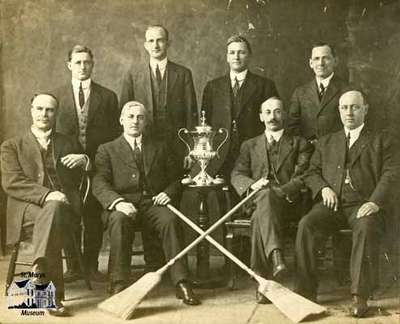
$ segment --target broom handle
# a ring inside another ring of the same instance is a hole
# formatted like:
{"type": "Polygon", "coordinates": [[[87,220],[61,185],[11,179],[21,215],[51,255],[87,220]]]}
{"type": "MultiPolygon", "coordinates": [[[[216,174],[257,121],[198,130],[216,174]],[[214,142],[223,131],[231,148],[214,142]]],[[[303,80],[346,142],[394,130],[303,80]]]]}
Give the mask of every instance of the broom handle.
{"type": "MultiPolygon", "coordinates": [[[[161,268],[157,270],[157,273],[162,274],[179,259],[189,252],[190,250],[202,241],[202,240],[230,217],[245,203],[251,199],[261,188],[260,188],[253,191],[246,197],[237,204],[228,212],[224,215],[216,222],[205,231],[202,231],[202,234],[184,249],[173,258],[165,265],[161,268]]],[[[167,207],[170,205],[168,203],[167,207]]]]}
{"type": "MultiPolygon", "coordinates": [[[[257,280],[258,275],[234,255],[223,246],[210,236],[207,235],[205,238],[221,252],[235,263],[252,277],[257,280]]],[[[202,235],[205,233],[201,228],[182,213],[172,205],[168,204],[167,207],[188,225],[198,233],[202,235]]]]}

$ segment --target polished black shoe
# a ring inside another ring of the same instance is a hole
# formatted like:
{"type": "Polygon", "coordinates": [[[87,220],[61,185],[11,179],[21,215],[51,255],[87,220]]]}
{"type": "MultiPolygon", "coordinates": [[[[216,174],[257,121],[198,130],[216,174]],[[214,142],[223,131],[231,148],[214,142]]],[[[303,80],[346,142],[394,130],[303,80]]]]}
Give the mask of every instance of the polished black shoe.
{"type": "Polygon", "coordinates": [[[65,284],[66,283],[70,283],[79,280],[83,279],[83,277],[81,273],[75,270],[68,269],[63,275],[65,284]]]}
{"type": "Polygon", "coordinates": [[[122,291],[128,287],[128,284],[124,281],[119,281],[115,282],[112,282],[109,287],[108,291],[111,296],[117,294],[122,291]]]}
{"type": "Polygon", "coordinates": [[[272,302],[264,295],[257,290],[256,291],[256,302],[259,304],[271,304],[272,302]]]}
{"type": "Polygon", "coordinates": [[[184,304],[191,305],[197,305],[201,304],[200,300],[197,298],[188,282],[182,281],[176,285],[176,296],[177,298],[182,300],[184,304]]]}
{"type": "Polygon", "coordinates": [[[288,271],[286,264],[285,264],[283,256],[281,250],[278,249],[274,249],[271,256],[273,267],[273,277],[276,279],[281,279],[288,271]]]}
{"type": "Polygon", "coordinates": [[[102,273],[96,269],[94,270],[89,271],[89,278],[91,281],[98,282],[106,282],[108,281],[108,277],[107,275],[102,273]]]}
{"type": "Polygon", "coordinates": [[[353,302],[350,311],[351,316],[359,318],[365,317],[369,309],[367,303],[366,299],[363,298],[357,295],[353,295],[353,302]]]}
{"type": "Polygon", "coordinates": [[[59,301],[56,300],[56,307],[54,308],[50,308],[48,309],[48,313],[52,316],[62,317],[66,317],[71,316],[71,314],[67,307],[64,306],[61,301],[57,300],[59,301]]]}

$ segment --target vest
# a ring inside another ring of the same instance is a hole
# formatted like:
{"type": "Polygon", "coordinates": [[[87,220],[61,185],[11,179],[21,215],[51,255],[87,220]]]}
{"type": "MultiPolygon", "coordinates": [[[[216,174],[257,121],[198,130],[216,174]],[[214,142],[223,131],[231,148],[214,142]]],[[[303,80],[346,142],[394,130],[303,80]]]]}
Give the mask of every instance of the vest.
{"type": "Polygon", "coordinates": [[[354,148],[358,146],[357,140],[352,146],[346,153],[345,165],[341,189],[341,201],[343,205],[351,205],[356,204],[362,201],[363,199],[359,192],[353,185],[351,177],[350,168],[355,157],[354,154],[355,150],[354,148]]]}
{"type": "Polygon", "coordinates": [[[54,160],[53,147],[53,142],[51,141],[48,146],[48,147],[47,151],[40,147],[41,154],[43,162],[45,175],[44,178],[44,186],[45,186],[53,190],[61,190],[61,184],[58,177],[56,170],[56,161],[54,160]]]}
{"type": "Polygon", "coordinates": [[[86,99],[83,108],[77,107],[76,108],[78,123],[79,132],[78,139],[83,148],[86,150],[86,134],[88,115],[88,111],[90,103],[90,93],[87,99],[86,97],[86,99]]]}
{"type": "Polygon", "coordinates": [[[153,72],[149,66],[149,71],[151,78],[152,95],[153,107],[153,118],[154,126],[158,133],[165,134],[169,129],[167,106],[166,107],[167,101],[167,68],[162,79],[160,85],[158,85],[156,78],[153,72]]]}
{"type": "Polygon", "coordinates": [[[273,145],[269,144],[267,138],[265,138],[265,147],[267,154],[268,163],[270,167],[269,168],[269,172],[267,176],[267,177],[270,181],[274,181],[275,183],[279,184],[279,181],[277,177],[276,171],[279,155],[280,140],[278,143],[277,141],[275,145],[273,145]]]}

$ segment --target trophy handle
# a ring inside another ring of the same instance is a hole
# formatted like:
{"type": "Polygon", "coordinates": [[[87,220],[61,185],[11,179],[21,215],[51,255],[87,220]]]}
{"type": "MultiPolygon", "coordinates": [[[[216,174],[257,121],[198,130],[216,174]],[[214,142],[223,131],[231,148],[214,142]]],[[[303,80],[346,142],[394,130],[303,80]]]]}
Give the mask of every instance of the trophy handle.
{"type": "Polygon", "coordinates": [[[220,128],[218,131],[218,133],[223,134],[225,131],[225,137],[221,143],[219,145],[216,150],[217,155],[219,158],[219,151],[221,147],[225,144],[228,138],[228,133],[227,129],[223,128],[220,128]]]}
{"type": "Polygon", "coordinates": [[[184,139],[181,135],[181,132],[185,132],[183,133],[187,134],[190,132],[185,128],[180,128],[178,132],[178,136],[180,139],[186,146],[188,150],[188,154],[189,154],[191,150],[190,146],[184,139]]]}

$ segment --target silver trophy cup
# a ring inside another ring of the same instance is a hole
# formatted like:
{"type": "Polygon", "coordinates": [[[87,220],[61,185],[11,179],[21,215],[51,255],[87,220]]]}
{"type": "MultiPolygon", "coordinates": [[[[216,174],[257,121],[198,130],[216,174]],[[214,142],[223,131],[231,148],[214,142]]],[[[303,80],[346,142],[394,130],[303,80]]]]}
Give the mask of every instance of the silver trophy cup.
{"type": "Polygon", "coordinates": [[[228,131],[223,128],[218,129],[218,131],[213,130],[212,127],[206,124],[205,112],[201,111],[200,125],[195,127],[195,131],[190,131],[185,128],[179,129],[178,136],[188,149],[188,156],[199,163],[201,171],[192,179],[188,178],[183,179],[181,183],[188,184],[193,184],[197,186],[208,186],[214,184],[219,184],[223,182],[223,179],[219,178],[214,179],[205,171],[209,163],[213,158],[218,157],[218,153],[220,149],[225,143],[228,137],[228,131]],[[213,146],[214,137],[218,134],[225,134],[225,135],[222,141],[214,151],[213,146]],[[187,137],[191,137],[193,144],[193,148],[191,148],[189,144],[182,136],[184,133],[187,137]]]}

